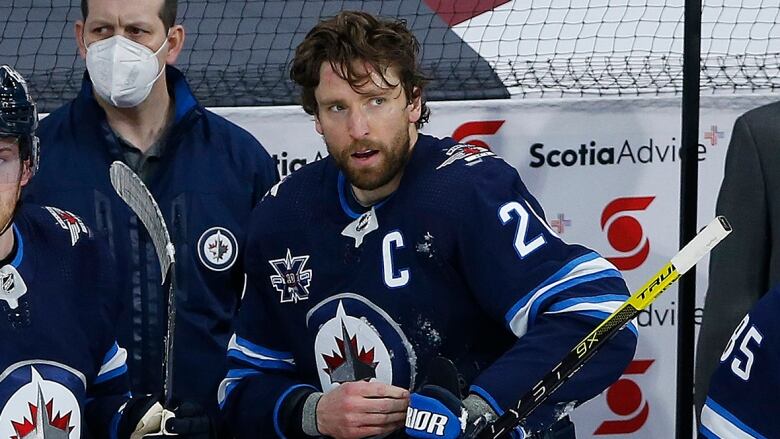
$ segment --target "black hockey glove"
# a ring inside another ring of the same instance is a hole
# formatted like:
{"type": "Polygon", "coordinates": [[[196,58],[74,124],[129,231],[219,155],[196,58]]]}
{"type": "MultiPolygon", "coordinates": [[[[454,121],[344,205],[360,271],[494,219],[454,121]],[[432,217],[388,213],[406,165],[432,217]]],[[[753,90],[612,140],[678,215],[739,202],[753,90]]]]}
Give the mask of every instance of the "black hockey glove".
{"type": "Polygon", "coordinates": [[[148,395],[131,398],[125,406],[118,430],[119,439],[162,438],[170,438],[174,436],[180,439],[215,439],[217,435],[214,423],[208,416],[200,405],[190,402],[184,402],[178,405],[173,411],[165,410],[159,402],[159,396],[148,395]]]}
{"type": "Polygon", "coordinates": [[[215,439],[217,435],[214,421],[207,415],[203,407],[196,403],[186,401],[182,403],[173,411],[174,417],[167,419],[165,427],[167,432],[174,434],[183,439],[215,439]]]}

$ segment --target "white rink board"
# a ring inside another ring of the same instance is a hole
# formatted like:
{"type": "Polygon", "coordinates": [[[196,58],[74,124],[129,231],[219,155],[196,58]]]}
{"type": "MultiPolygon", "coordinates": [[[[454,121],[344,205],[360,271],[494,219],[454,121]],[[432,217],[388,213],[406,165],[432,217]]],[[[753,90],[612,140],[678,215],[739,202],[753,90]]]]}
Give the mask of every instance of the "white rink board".
{"type": "MultiPolygon", "coordinates": [[[[530,191],[540,200],[548,219],[566,241],[584,243],[608,257],[633,256],[641,265],[622,271],[631,290],[638,288],[678,251],[679,192],[680,98],[602,98],[598,99],[532,100],[504,100],[432,103],[432,121],[421,131],[439,136],[447,136],[467,122],[497,122],[467,125],[460,130],[473,129],[462,141],[482,141],[517,168],[530,191]],[[553,150],[559,150],[573,166],[552,166],[546,161],[542,166],[540,156],[552,153],[553,163],[561,159],[553,150]],[[633,198],[613,204],[618,212],[606,218],[605,231],[601,225],[602,214],[608,204],[619,198],[633,198]],[[615,164],[598,164],[609,159],[608,147],[612,147],[615,164]],[[612,228],[618,239],[610,243],[607,232],[612,228]],[[640,251],[646,244],[650,247],[645,258],[640,251]],[[580,154],[581,144],[586,144],[584,156],[580,154]]],[[[657,438],[674,436],[677,301],[677,288],[672,287],[652,305],[652,311],[639,317],[640,340],[635,359],[634,373],[623,376],[609,393],[609,402],[606,392],[574,412],[578,438],[608,438],[612,437],[657,438]]],[[[279,162],[280,173],[284,175],[326,153],[322,140],[316,132],[311,118],[298,107],[261,107],[257,108],[217,108],[217,112],[252,132],[279,162]]],[[[702,96],[700,121],[699,226],[704,226],[711,220],[722,176],[726,150],[734,120],[746,110],[777,99],[777,96],[702,96]]],[[[701,307],[706,289],[706,258],[697,269],[698,302],[701,307]]],[[[527,389],[518,389],[518,396],[527,389]]]]}

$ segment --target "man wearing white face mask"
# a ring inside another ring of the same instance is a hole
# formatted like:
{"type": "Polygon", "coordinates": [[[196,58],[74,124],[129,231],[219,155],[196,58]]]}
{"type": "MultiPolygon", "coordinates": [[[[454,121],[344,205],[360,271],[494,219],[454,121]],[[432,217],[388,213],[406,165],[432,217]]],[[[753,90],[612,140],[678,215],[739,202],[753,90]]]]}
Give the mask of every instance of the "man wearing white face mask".
{"type": "Polygon", "coordinates": [[[161,276],[153,245],[145,228],[112,189],[107,168],[114,159],[125,162],[140,175],[159,204],[176,247],[177,309],[172,387],[174,400],[181,408],[178,417],[193,420],[188,426],[197,424],[197,405],[213,418],[217,417],[217,386],[226,373],[225,353],[244,280],[241,265],[246,222],[252,207],[279,178],[273,160],[250,134],[202,107],[193,96],[183,74],[173,67],[185,41],[184,27],[175,24],[177,0],[81,0],[83,19],[75,24],[76,41],[87,68],[80,95],[44,119],[38,131],[44,158],[35,181],[24,192],[25,199],[74,211],[96,226],[97,233],[106,235],[119,266],[124,310],[117,321],[119,342],[128,350],[128,365],[133,393],[158,394],[162,388],[163,340],[167,323],[167,285],[161,286],[161,276]]]}

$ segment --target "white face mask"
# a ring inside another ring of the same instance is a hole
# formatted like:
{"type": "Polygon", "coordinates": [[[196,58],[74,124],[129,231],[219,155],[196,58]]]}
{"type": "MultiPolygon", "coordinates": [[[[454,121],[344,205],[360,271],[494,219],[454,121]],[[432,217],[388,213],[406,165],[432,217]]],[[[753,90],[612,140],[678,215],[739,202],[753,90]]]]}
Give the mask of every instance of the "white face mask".
{"type": "Polygon", "coordinates": [[[87,47],[86,65],[95,91],[99,96],[114,106],[121,108],[128,108],[137,106],[147,98],[154,84],[164,71],[164,67],[160,68],[157,56],[167,43],[167,37],[157,52],[153,52],[145,46],[130,40],[120,35],[115,36],[95,42],[87,47]]]}

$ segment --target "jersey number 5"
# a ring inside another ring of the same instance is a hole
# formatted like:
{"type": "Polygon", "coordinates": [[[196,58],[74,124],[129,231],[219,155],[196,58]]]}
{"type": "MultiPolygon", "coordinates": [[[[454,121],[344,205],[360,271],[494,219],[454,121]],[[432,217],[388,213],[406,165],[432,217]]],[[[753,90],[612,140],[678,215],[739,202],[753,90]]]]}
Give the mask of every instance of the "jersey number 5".
{"type": "MultiPolygon", "coordinates": [[[[745,358],[744,362],[736,354],[730,365],[733,373],[744,381],[748,381],[754,361],[754,354],[748,345],[751,341],[755,341],[756,347],[760,347],[763,337],[753,324],[751,325],[744,337],[739,344],[739,350],[745,358]]],[[[722,355],[719,361],[723,362],[728,359],[748,325],[750,317],[748,313],[735,330],[722,355]]]]}
{"type": "Polygon", "coordinates": [[[516,201],[512,201],[503,205],[499,208],[498,214],[502,225],[506,225],[516,217],[518,221],[514,242],[514,247],[521,259],[524,258],[540,247],[545,244],[545,240],[544,236],[540,234],[529,241],[526,240],[529,224],[530,214],[522,204],[516,201]]]}

